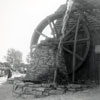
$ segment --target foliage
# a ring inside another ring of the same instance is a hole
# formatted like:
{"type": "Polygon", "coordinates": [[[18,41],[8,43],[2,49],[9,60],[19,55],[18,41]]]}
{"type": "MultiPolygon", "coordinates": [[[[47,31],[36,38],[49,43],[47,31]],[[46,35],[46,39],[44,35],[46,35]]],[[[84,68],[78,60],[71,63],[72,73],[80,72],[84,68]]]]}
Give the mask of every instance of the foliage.
{"type": "Polygon", "coordinates": [[[15,67],[20,65],[22,61],[22,53],[21,52],[16,50],[12,48],[10,49],[8,49],[7,53],[6,60],[11,66],[15,67]]]}

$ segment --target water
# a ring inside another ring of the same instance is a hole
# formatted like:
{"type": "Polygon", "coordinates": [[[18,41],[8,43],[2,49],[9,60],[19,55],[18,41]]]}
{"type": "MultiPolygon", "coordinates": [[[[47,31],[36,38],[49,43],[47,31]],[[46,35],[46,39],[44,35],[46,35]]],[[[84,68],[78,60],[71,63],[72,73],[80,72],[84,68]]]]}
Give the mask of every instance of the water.
{"type": "Polygon", "coordinates": [[[7,76],[2,76],[4,77],[0,77],[0,85],[1,85],[7,81],[7,76]]]}
{"type": "MultiPolygon", "coordinates": [[[[12,75],[11,79],[15,78],[16,77],[24,77],[25,75],[26,74],[16,73],[12,73],[12,75]]],[[[0,77],[0,85],[1,85],[7,81],[7,76],[2,76],[4,77],[0,77]]]]}

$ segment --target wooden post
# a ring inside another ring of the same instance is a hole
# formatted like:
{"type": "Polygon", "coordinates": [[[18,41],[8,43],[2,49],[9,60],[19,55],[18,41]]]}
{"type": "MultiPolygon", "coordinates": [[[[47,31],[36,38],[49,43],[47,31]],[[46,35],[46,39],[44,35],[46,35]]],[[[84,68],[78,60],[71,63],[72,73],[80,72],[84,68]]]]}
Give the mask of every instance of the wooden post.
{"type": "Polygon", "coordinates": [[[53,83],[54,87],[57,87],[57,81],[56,83],[57,73],[57,67],[54,72],[54,78],[53,83]]]}
{"type": "Polygon", "coordinates": [[[77,38],[79,26],[80,20],[80,16],[79,14],[79,18],[77,23],[75,35],[74,44],[73,56],[73,60],[72,71],[73,69],[72,81],[74,84],[75,80],[75,71],[76,59],[76,50],[77,38]]]}
{"type": "MultiPolygon", "coordinates": [[[[66,10],[63,20],[63,24],[62,28],[61,32],[62,30],[62,35],[60,39],[60,41],[58,45],[58,52],[56,54],[56,66],[55,64],[56,68],[54,74],[54,79],[53,83],[56,84],[57,70],[58,65],[59,67],[59,63],[58,58],[60,53],[61,55],[62,49],[62,41],[65,35],[66,26],[68,21],[70,12],[71,12],[74,1],[75,0],[67,0],[66,3],[66,10]]],[[[68,34],[67,33],[67,35],[68,35],[68,34]]]]}

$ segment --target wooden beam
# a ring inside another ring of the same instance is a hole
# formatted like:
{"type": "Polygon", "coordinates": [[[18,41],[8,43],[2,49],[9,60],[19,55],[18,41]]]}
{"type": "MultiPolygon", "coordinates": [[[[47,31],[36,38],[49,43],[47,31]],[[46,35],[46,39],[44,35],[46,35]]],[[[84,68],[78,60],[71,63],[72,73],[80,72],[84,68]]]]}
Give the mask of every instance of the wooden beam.
{"type": "Polygon", "coordinates": [[[57,30],[54,22],[51,23],[53,24],[56,34],[58,34],[58,31],[57,30]]]}
{"type": "Polygon", "coordinates": [[[53,28],[49,18],[48,16],[47,19],[49,25],[52,32],[51,32],[54,38],[55,38],[55,37],[54,30],[55,32],[54,28],[53,28]]]}
{"type": "Polygon", "coordinates": [[[42,33],[37,30],[35,30],[36,33],[41,35],[46,38],[50,38],[49,37],[42,33]]]}
{"type": "MultiPolygon", "coordinates": [[[[64,50],[69,53],[73,55],[73,52],[70,50],[64,47],[63,48],[64,50]]],[[[83,59],[80,55],[76,54],[74,55],[79,59],[81,60],[79,61],[83,61],[83,59]]]]}
{"type": "MultiPolygon", "coordinates": [[[[83,43],[89,40],[89,38],[84,38],[86,39],[79,39],[75,41],[78,43],[83,43]]],[[[72,41],[65,41],[61,43],[63,43],[67,45],[70,45],[74,43],[74,40],[70,40],[72,41]]]]}

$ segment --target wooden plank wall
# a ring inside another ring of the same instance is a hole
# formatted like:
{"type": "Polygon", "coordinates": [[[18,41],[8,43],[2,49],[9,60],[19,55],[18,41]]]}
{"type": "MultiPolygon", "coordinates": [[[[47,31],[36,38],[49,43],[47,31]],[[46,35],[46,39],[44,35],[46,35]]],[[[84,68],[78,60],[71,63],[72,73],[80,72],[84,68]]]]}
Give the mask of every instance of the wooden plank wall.
{"type": "Polygon", "coordinates": [[[75,77],[76,81],[82,81],[83,80],[84,81],[85,79],[85,82],[91,82],[100,83],[100,70],[99,72],[100,68],[100,54],[95,53],[95,49],[96,45],[100,45],[100,33],[99,32],[97,33],[91,32],[90,37],[91,38],[90,41],[91,41],[90,50],[86,59],[80,68],[80,69],[77,70],[75,74],[75,77]]]}

